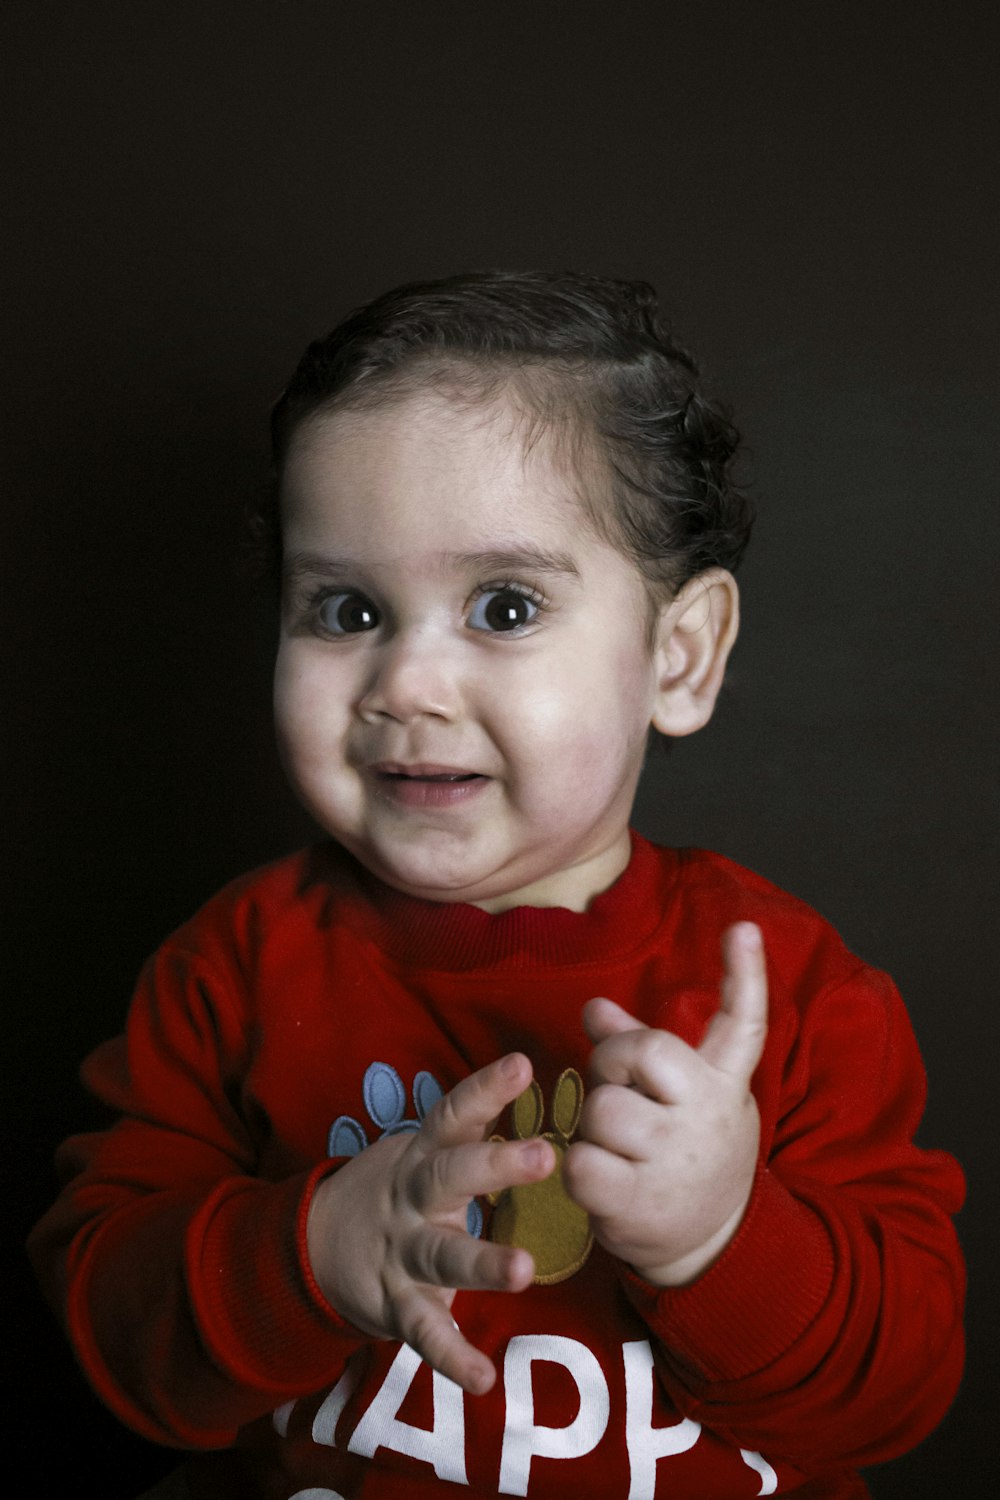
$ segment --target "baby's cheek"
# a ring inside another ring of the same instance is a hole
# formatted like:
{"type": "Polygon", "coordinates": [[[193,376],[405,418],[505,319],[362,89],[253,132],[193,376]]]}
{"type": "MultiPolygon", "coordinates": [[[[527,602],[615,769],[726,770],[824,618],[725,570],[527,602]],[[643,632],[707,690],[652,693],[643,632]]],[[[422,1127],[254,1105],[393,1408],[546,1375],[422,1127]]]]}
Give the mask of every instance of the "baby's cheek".
{"type": "Polygon", "coordinates": [[[347,773],[346,719],[343,704],[322,673],[307,663],[302,669],[277,673],[275,687],[275,725],[279,752],[287,775],[299,796],[328,831],[329,800],[342,798],[345,791],[345,774],[351,782],[356,778],[347,773]]]}
{"type": "Polygon", "coordinates": [[[606,778],[599,739],[589,736],[560,734],[547,741],[537,741],[529,762],[523,762],[525,771],[524,786],[530,789],[531,801],[550,804],[564,815],[568,804],[581,810],[606,798],[606,778]]]}
{"type": "MultiPolygon", "coordinates": [[[[576,734],[566,741],[564,764],[591,785],[606,789],[618,785],[623,778],[627,779],[641,762],[645,746],[646,732],[617,713],[613,706],[593,713],[578,726],[576,734]]],[[[586,795],[588,785],[580,785],[579,792],[586,795]]]]}
{"type": "Polygon", "coordinates": [[[291,744],[310,745],[328,740],[344,721],[350,701],[350,689],[342,674],[332,670],[330,659],[317,655],[289,651],[287,657],[280,653],[275,676],[274,702],[275,716],[279,734],[291,744]]]}

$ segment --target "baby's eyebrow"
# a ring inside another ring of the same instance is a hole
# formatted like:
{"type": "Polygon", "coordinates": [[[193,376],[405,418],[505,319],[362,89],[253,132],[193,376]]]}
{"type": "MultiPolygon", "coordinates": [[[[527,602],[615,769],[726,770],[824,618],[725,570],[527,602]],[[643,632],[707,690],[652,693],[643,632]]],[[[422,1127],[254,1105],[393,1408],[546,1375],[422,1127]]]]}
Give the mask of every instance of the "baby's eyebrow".
{"type": "MultiPolygon", "coordinates": [[[[570,553],[552,552],[532,546],[515,546],[464,553],[442,554],[439,560],[446,566],[463,572],[500,574],[526,572],[565,576],[574,579],[580,578],[580,571],[570,553]]],[[[283,571],[286,582],[293,583],[312,577],[330,578],[350,575],[354,569],[350,560],[330,555],[311,552],[299,552],[290,555],[285,562],[283,571]]]]}
{"type": "Polygon", "coordinates": [[[348,573],[351,565],[347,560],[329,555],[311,552],[299,552],[289,555],[283,562],[282,571],[284,579],[289,583],[312,577],[327,577],[348,573]]]}
{"type": "Polygon", "coordinates": [[[573,558],[568,553],[544,551],[530,546],[507,549],[479,551],[454,555],[453,560],[460,568],[477,572],[481,571],[498,573],[526,571],[539,573],[564,575],[573,578],[580,578],[580,571],[573,558]]]}

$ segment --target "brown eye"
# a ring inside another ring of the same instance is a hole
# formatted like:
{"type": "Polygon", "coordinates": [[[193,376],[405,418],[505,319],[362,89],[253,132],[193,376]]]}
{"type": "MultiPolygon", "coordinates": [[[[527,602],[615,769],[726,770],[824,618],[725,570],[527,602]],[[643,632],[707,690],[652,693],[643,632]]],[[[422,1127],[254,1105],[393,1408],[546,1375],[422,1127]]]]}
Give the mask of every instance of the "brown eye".
{"type": "Polygon", "coordinates": [[[324,599],[318,610],[318,618],[323,629],[329,634],[338,635],[358,633],[375,629],[380,622],[378,611],[372,603],[363,596],[353,593],[335,593],[324,599]]]}
{"type": "Polygon", "coordinates": [[[525,594],[513,588],[487,590],[475,601],[468,618],[470,628],[495,633],[513,631],[531,623],[538,613],[538,604],[525,594]]]}

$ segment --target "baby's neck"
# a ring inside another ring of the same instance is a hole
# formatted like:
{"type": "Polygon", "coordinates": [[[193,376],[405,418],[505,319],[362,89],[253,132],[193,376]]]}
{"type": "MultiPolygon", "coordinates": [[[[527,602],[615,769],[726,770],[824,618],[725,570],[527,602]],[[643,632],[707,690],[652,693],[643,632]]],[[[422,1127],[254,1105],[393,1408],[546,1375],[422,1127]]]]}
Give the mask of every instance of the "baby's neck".
{"type": "Polygon", "coordinates": [[[512,891],[471,903],[494,916],[519,906],[557,907],[577,912],[585,912],[594,899],[614,884],[628,865],[631,855],[631,839],[627,828],[613,845],[592,857],[512,891]]]}

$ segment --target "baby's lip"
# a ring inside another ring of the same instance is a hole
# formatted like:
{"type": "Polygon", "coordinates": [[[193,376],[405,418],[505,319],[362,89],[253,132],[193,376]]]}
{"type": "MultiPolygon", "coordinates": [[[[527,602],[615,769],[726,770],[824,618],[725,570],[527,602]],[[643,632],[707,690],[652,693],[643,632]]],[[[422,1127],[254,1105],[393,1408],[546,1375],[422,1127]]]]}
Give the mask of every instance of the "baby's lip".
{"type": "Polygon", "coordinates": [[[477,778],[483,774],[461,767],[435,763],[407,763],[392,761],[382,761],[371,765],[370,770],[376,775],[389,778],[430,781],[451,781],[477,778]]]}

